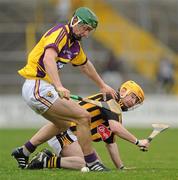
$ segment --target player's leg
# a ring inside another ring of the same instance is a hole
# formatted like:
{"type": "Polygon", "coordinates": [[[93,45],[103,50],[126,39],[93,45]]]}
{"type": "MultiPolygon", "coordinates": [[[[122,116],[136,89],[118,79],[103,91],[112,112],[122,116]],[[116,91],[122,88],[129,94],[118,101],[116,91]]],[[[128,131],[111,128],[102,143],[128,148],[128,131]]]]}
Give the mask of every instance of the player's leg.
{"type": "Polygon", "coordinates": [[[82,158],[84,158],[84,156],[81,148],[78,142],[76,135],[69,129],[67,131],[60,133],[59,133],[55,136],[49,140],[48,141],[48,145],[51,147],[53,151],[56,155],[57,156],[67,157],[72,156],[78,156],[82,158]]]}
{"type": "MultiPolygon", "coordinates": [[[[59,97],[53,86],[43,81],[37,80],[26,80],[23,86],[22,91],[22,95],[24,99],[31,108],[36,112],[40,114],[42,114],[49,109],[52,105],[59,97]]],[[[21,147],[14,149],[11,155],[17,160],[19,167],[24,168],[25,168],[28,162],[29,156],[32,152],[33,153],[38,145],[44,142],[58,133],[59,131],[58,127],[52,123],[50,123],[40,129],[34,136],[21,147]]],[[[62,125],[60,124],[61,128],[63,125],[63,127],[68,123],[64,122],[66,123],[62,125]]]]}
{"type": "MultiPolygon", "coordinates": [[[[59,97],[53,86],[43,81],[39,80],[26,80],[23,86],[22,90],[22,94],[25,100],[30,107],[35,111],[41,114],[42,114],[49,110],[57,100],[60,101],[64,101],[59,98],[59,97]]],[[[28,163],[28,157],[30,153],[34,152],[37,146],[54,136],[59,133],[58,127],[59,128],[63,131],[69,126],[69,121],[65,121],[67,120],[67,118],[63,121],[59,119],[58,115],[53,115],[49,120],[53,121],[54,119],[55,125],[54,123],[50,123],[45,126],[38,131],[29,141],[24,144],[24,146],[17,148],[12,152],[12,157],[13,155],[18,162],[20,168],[25,168],[27,163],[28,163]],[[57,119],[55,122],[55,118],[57,119]]],[[[59,109],[59,107],[57,108],[53,108],[55,109],[59,109]]]]}
{"type": "Polygon", "coordinates": [[[90,131],[89,120],[90,116],[88,112],[84,110],[84,109],[74,102],[70,100],[66,100],[60,101],[57,100],[50,109],[44,114],[44,117],[51,120],[54,124],[56,123],[57,119],[64,120],[69,120],[74,121],[77,125],[77,136],[78,140],[83,152],[85,161],[88,167],[93,171],[102,171],[107,169],[99,162],[99,161],[92,147],[91,142],[91,135],[90,131]],[[61,107],[59,110],[58,107],[61,107]]]}
{"type": "Polygon", "coordinates": [[[38,154],[34,156],[30,162],[27,167],[29,169],[35,169],[52,168],[58,168],[77,169],[75,170],[80,169],[85,166],[85,160],[80,157],[75,156],[67,157],[63,157],[57,156],[52,153],[48,150],[44,150],[38,153],[38,154]]]}
{"type": "Polygon", "coordinates": [[[78,142],[79,141],[76,141],[70,144],[71,145],[64,146],[64,147],[61,152],[61,157],[62,155],[61,162],[61,167],[65,168],[76,169],[81,169],[81,168],[86,166],[85,159],[84,161],[84,156],[81,148],[78,142]]]}
{"type": "Polygon", "coordinates": [[[79,141],[76,141],[72,143],[72,144],[64,146],[61,152],[61,156],[64,157],[74,156],[78,156],[84,159],[84,156],[81,148],[78,142],[79,141]]]}
{"type": "Polygon", "coordinates": [[[83,157],[83,153],[75,135],[69,130],[65,132],[60,134],[59,134],[48,141],[49,146],[52,148],[55,153],[55,155],[53,155],[47,156],[51,153],[49,151],[45,150],[41,152],[38,153],[32,160],[29,164],[28,168],[31,169],[51,168],[63,168],[76,169],[80,169],[85,166],[85,162],[83,157]],[[43,158],[38,158],[41,157],[43,158]]]}
{"type": "MultiPolygon", "coordinates": [[[[75,135],[69,130],[68,130],[62,134],[60,134],[55,137],[54,137],[48,141],[49,146],[50,146],[58,157],[61,157],[61,161],[60,165],[62,168],[79,169],[80,169],[85,166],[86,162],[85,164],[83,153],[75,135]]],[[[54,166],[58,167],[58,163],[54,166]]]]}
{"type": "MultiPolygon", "coordinates": [[[[84,157],[81,147],[78,142],[78,140],[75,134],[69,129],[66,132],[65,137],[72,143],[69,143],[65,145],[63,145],[63,147],[60,153],[62,157],[76,156],[76,155],[84,159],[84,157]]],[[[61,137],[57,136],[58,141],[60,141],[59,138],[61,137]]]]}
{"type": "MultiPolygon", "coordinates": [[[[77,133],[78,139],[83,151],[85,156],[85,160],[89,166],[93,165],[97,160],[97,158],[92,148],[91,143],[89,125],[90,117],[89,113],[72,100],[60,99],[57,92],[55,91],[54,87],[47,83],[39,80],[35,81],[28,81],[24,85],[23,90],[24,88],[23,95],[25,99],[32,109],[36,111],[41,113],[44,117],[53,123],[59,128],[66,128],[68,123],[67,122],[75,120],[77,124],[77,133]]],[[[32,142],[30,141],[26,143],[27,151],[28,149],[30,153],[34,151],[37,145],[44,142],[52,137],[52,132],[47,131],[45,137],[43,132],[41,131],[32,137],[32,142]]],[[[18,162],[20,167],[24,168],[27,162],[28,154],[24,154],[22,158],[22,153],[24,150],[17,148],[12,154],[18,162]]]]}
{"type": "Polygon", "coordinates": [[[83,158],[82,158],[78,156],[72,156],[70,157],[61,157],[61,167],[64,168],[72,169],[76,169],[80,170],[82,168],[86,166],[86,164],[83,158]]]}
{"type": "MultiPolygon", "coordinates": [[[[88,155],[92,153],[93,151],[92,144],[91,146],[90,132],[90,128],[89,124],[90,120],[90,114],[84,109],[75,102],[73,100],[69,100],[63,99],[58,98],[53,104],[48,111],[47,111],[43,114],[43,118],[44,117],[52,122],[58,127],[61,129],[61,127],[64,127],[60,124],[64,123],[63,124],[68,122],[73,121],[77,124],[77,136],[80,144],[85,155],[88,155]]],[[[67,130],[63,128],[62,131],[67,130]]]]}
{"type": "Polygon", "coordinates": [[[59,129],[52,123],[49,122],[49,123],[43,126],[33,137],[22,146],[17,148],[13,150],[12,155],[13,156],[14,156],[18,163],[19,167],[24,168],[25,168],[28,163],[28,161],[30,154],[34,152],[36,150],[37,146],[41,144],[47,140],[49,136],[52,137],[57,134],[59,133],[59,129]],[[36,139],[37,136],[41,137],[40,138],[36,139]]]}

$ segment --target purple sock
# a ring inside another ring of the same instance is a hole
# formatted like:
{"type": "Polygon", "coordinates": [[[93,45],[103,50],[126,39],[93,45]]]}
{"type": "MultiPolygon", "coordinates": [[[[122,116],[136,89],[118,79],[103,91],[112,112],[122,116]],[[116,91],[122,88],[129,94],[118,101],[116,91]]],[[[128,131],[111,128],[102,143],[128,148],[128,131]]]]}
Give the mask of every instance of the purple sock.
{"type": "Polygon", "coordinates": [[[94,152],[86,156],[84,156],[84,158],[86,162],[87,163],[91,163],[97,160],[97,157],[95,153],[94,152]]]}
{"type": "Polygon", "coordinates": [[[29,141],[24,144],[24,145],[29,152],[32,153],[35,151],[36,147],[37,146],[35,146],[29,141]]]}

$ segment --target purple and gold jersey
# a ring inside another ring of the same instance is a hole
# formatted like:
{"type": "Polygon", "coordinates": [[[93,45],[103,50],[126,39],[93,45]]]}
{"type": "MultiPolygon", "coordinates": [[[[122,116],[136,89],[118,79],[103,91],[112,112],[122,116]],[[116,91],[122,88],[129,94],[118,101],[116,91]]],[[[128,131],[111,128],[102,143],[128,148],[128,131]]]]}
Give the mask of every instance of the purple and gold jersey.
{"type": "Polygon", "coordinates": [[[44,34],[40,41],[38,43],[32,50],[28,57],[28,60],[26,66],[17,72],[26,79],[42,79],[48,81],[50,84],[51,80],[46,72],[43,60],[44,58],[45,50],[48,48],[53,48],[57,53],[56,64],[58,68],[58,70],[62,68],[65,64],[70,63],[75,66],[79,66],[84,64],[87,62],[87,58],[81,46],[80,42],[76,40],[72,40],[71,31],[69,25],[58,24],[58,25],[52,28],[44,34]]]}

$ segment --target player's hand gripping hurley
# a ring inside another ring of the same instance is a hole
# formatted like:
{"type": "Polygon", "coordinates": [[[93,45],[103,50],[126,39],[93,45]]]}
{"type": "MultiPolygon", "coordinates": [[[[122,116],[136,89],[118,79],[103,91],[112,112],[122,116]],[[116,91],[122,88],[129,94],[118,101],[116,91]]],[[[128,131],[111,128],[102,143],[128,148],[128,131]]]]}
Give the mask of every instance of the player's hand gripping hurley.
{"type": "MultiPolygon", "coordinates": [[[[152,124],[153,130],[152,132],[147,139],[149,142],[149,143],[160,133],[164,131],[169,128],[169,125],[165,124],[152,124]]],[[[140,150],[143,151],[147,151],[147,149],[143,147],[141,147],[140,150]]]]}

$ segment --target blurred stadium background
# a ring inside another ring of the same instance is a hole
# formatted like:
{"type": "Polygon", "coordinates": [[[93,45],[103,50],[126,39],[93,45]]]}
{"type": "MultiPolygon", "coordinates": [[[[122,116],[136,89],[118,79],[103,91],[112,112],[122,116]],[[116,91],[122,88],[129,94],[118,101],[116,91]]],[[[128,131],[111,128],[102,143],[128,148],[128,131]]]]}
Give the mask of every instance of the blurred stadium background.
{"type": "MultiPolygon", "coordinates": [[[[17,70],[25,65],[28,53],[39,39],[44,32],[59,22],[67,22],[76,8],[82,6],[86,6],[92,9],[98,15],[99,21],[99,26],[91,38],[83,40],[83,44],[85,52],[95,65],[105,81],[116,89],[124,81],[130,79],[134,80],[142,86],[146,95],[146,99],[144,105],[134,111],[123,115],[126,120],[125,125],[139,127],[151,126],[151,122],[161,122],[168,123],[173,127],[178,127],[177,117],[178,101],[178,4],[178,0],[96,0],[29,0],[0,0],[0,100],[0,128],[17,127],[37,127],[46,122],[33,113],[22,100],[21,95],[21,87],[24,80],[17,74],[17,70]]],[[[77,68],[73,68],[68,65],[62,71],[62,81],[65,86],[70,89],[73,94],[88,95],[99,91],[92,82],[85,77],[81,75],[77,68]]]]}

